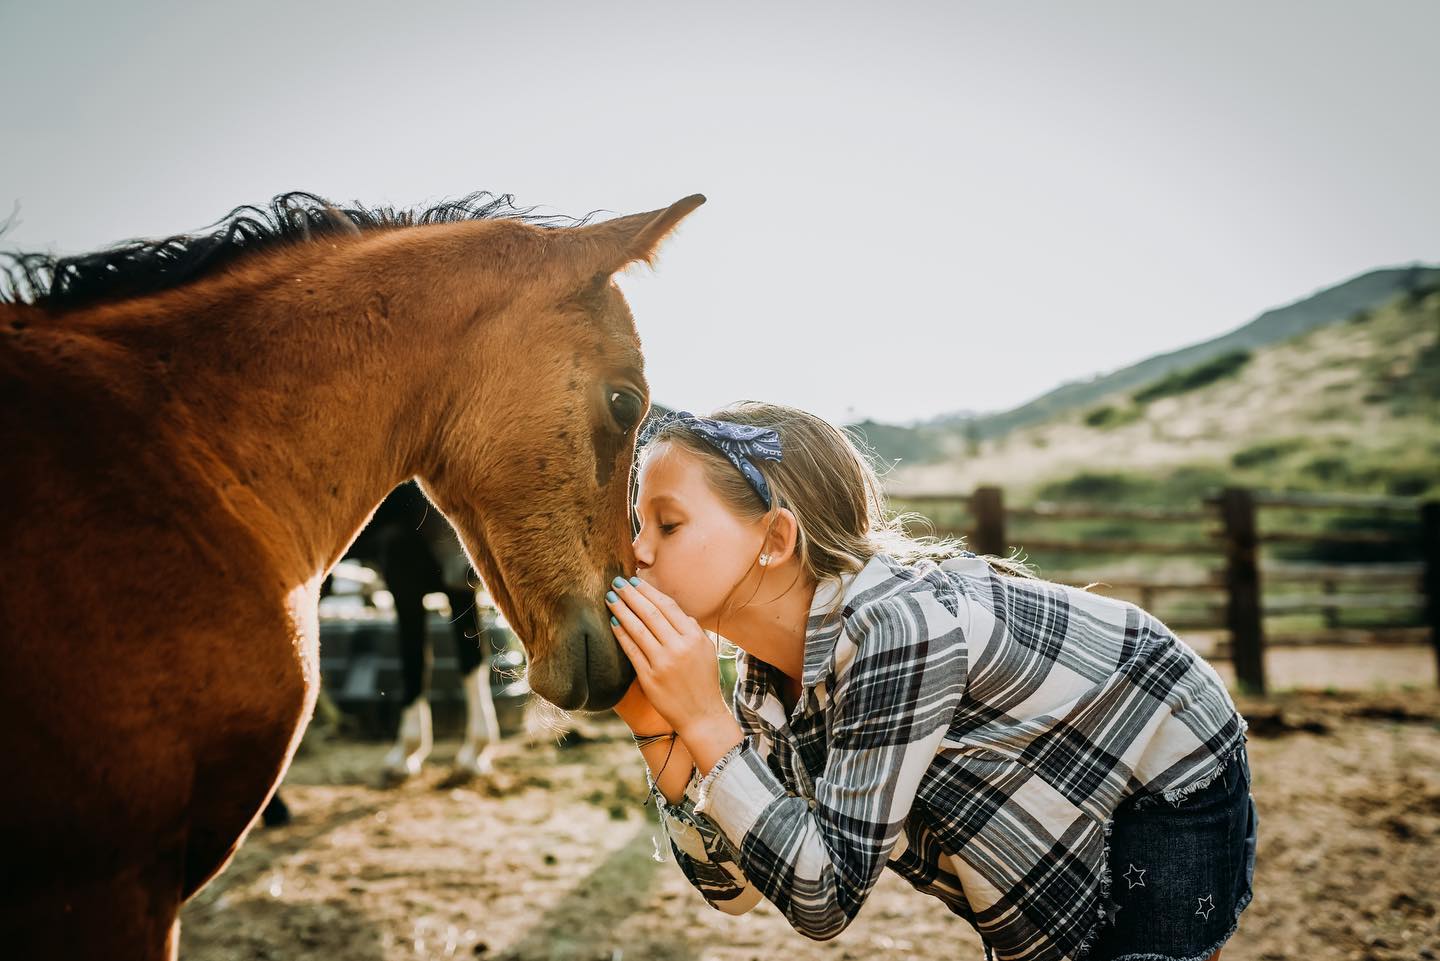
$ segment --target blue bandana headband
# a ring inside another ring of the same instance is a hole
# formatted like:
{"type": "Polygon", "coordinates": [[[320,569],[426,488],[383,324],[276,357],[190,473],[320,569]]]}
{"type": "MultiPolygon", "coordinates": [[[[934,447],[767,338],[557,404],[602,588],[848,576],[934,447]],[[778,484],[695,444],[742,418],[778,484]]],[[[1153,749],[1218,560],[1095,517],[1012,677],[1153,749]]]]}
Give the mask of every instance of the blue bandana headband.
{"type": "Polygon", "coordinates": [[[673,423],[679,423],[725,455],[738,470],[761,499],[767,510],[772,509],[772,497],[766,480],[751,459],[781,461],[781,447],[779,433],[774,429],[740,424],[695,416],[688,411],[671,411],[648,425],[640,440],[641,445],[649,442],[661,428],[673,423]]]}

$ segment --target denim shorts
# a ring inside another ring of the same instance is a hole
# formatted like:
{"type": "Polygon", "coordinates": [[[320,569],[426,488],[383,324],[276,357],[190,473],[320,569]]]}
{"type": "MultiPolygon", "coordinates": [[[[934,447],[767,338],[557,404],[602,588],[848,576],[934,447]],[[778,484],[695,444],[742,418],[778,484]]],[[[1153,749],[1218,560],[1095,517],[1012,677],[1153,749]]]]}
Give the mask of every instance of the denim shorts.
{"type": "Polygon", "coordinates": [[[1171,801],[1159,796],[1130,797],[1115,810],[1109,839],[1110,895],[1107,914],[1084,961],[1204,961],[1223,946],[1237,929],[1239,916],[1252,898],[1258,819],[1251,794],[1248,759],[1242,743],[1219,776],[1207,786],[1171,801]]]}

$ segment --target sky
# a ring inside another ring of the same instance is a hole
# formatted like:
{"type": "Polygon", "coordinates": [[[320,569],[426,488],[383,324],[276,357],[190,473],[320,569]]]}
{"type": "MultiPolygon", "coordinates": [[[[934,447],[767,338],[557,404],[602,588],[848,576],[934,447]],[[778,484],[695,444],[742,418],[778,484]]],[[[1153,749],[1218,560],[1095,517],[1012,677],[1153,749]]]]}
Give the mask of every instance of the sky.
{"type": "Polygon", "coordinates": [[[1234,330],[1260,313],[1377,267],[1440,261],[1440,56],[1440,5],[1429,0],[1217,2],[969,2],[903,3],[368,2],[124,3],[0,0],[0,217],[13,213],[0,249],[81,252],[129,238],[197,231],[237,206],[301,188],[340,202],[418,206],[480,190],[514,194],[518,203],[569,215],[655,210],[696,191],[710,198],[663,247],[657,265],[620,278],[638,321],[654,400],[701,412],[742,397],[794,404],[838,421],[908,422],[949,412],[1007,410],[1055,387],[1234,330]]]}

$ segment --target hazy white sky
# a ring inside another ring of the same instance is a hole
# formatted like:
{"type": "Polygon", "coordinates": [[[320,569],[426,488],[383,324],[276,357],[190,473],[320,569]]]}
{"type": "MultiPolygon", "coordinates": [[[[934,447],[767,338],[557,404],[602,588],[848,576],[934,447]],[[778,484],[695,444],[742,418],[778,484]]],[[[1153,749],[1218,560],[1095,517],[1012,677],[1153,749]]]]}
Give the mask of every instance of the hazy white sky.
{"type": "Polygon", "coordinates": [[[654,209],[698,190],[710,198],[663,251],[658,268],[623,278],[642,333],[655,399],[700,411],[743,396],[797,404],[838,420],[919,418],[957,409],[1006,409],[1058,385],[1231,330],[1261,312],[1374,267],[1440,259],[1439,4],[1432,2],[1278,2],[594,3],[366,2],[124,3],[0,0],[0,215],[18,204],[18,220],[0,247],[78,252],[127,238],[196,230],[237,206],[301,188],[341,201],[412,206],[485,188],[566,214],[654,209]]]}

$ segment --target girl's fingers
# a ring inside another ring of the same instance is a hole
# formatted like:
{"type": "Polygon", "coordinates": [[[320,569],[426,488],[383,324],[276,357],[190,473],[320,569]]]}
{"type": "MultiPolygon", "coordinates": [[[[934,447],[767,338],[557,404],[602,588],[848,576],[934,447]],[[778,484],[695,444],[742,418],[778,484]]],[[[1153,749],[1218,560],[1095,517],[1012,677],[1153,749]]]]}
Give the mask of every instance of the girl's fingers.
{"type": "MultiPolygon", "coordinates": [[[[617,578],[616,582],[612,585],[611,592],[617,594],[626,606],[630,609],[643,621],[657,641],[664,643],[670,641],[678,632],[678,627],[670,622],[669,618],[644,594],[632,584],[617,578]]],[[[612,604],[612,610],[617,606],[612,604]]]]}
{"type": "Polygon", "coordinates": [[[643,674],[648,676],[650,666],[647,658],[622,625],[612,615],[611,622],[611,629],[626,656],[631,662],[637,673],[637,677],[643,674]]]}
{"type": "Polygon", "coordinates": [[[672,627],[677,633],[681,632],[691,619],[672,598],[649,583],[637,578],[631,581],[638,592],[649,600],[666,618],[672,627]]]}
{"type": "Polygon", "coordinates": [[[643,654],[648,665],[659,652],[661,645],[647,625],[628,604],[625,599],[610,600],[613,591],[607,597],[607,604],[611,612],[613,630],[616,626],[614,622],[618,619],[618,624],[628,635],[632,642],[643,654]]]}

